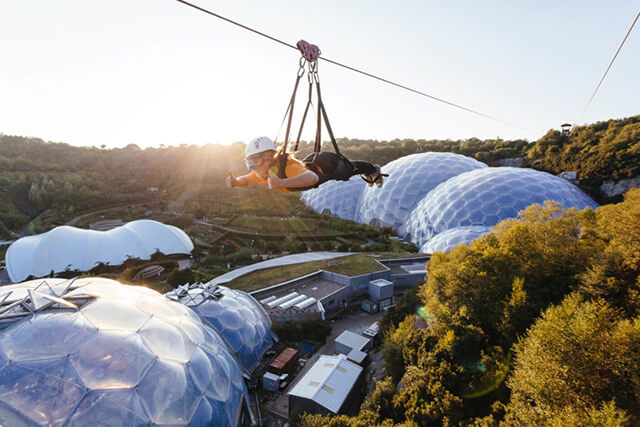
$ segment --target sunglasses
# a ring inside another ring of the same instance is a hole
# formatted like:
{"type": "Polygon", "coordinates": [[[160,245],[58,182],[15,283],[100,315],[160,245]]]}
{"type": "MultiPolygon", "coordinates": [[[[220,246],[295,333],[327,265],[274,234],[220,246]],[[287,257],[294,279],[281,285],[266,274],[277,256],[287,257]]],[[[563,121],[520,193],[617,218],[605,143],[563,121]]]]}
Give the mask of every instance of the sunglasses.
{"type": "Polygon", "coordinates": [[[262,164],[264,160],[265,159],[261,156],[251,156],[253,157],[246,158],[245,161],[246,164],[248,169],[251,169],[256,168],[262,164]]]}

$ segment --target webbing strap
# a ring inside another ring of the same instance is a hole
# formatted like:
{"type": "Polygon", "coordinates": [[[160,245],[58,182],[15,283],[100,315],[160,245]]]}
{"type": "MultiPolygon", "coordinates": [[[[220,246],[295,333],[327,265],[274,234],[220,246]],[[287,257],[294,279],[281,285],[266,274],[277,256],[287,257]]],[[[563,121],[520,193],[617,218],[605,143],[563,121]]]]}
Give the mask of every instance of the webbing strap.
{"type": "Polygon", "coordinates": [[[289,140],[290,131],[293,118],[293,112],[295,103],[296,95],[300,80],[304,74],[304,67],[301,61],[301,65],[298,71],[293,91],[290,100],[289,104],[285,113],[285,118],[288,114],[287,128],[286,129],[285,138],[281,151],[286,153],[287,148],[289,140]]]}
{"type": "MultiPolygon", "coordinates": [[[[294,151],[298,150],[301,136],[312,99],[313,89],[313,83],[315,83],[318,104],[316,118],[316,129],[314,147],[314,155],[310,163],[315,164],[317,155],[322,149],[322,124],[323,120],[328,132],[335,153],[353,167],[351,163],[340,151],[328,118],[325,106],[322,100],[320,84],[317,72],[317,62],[308,62],[309,66],[309,82],[308,99],[297,135],[294,151]]],[[[303,56],[300,62],[300,67],[298,71],[294,88],[285,116],[288,114],[288,120],[284,143],[279,152],[279,174],[284,175],[282,160],[286,163],[287,150],[289,139],[297,90],[301,78],[304,73],[304,63],[305,57],[303,56]]]]}
{"type": "Polygon", "coordinates": [[[299,144],[300,142],[301,136],[304,126],[309,109],[310,106],[312,102],[312,95],[313,85],[312,81],[309,81],[308,98],[308,99],[304,112],[301,122],[299,130],[297,136],[296,143],[294,147],[294,152],[298,151],[299,144]]]}
{"type": "Polygon", "coordinates": [[[318,101],[323,118],[333,146],[336,153],[341,156],[337,143],[332,130],[331,126],[329,122],[327,113],[321,98],[320,86],[320,82],[316,80],[316,85],[318,97],[318,101]]]}

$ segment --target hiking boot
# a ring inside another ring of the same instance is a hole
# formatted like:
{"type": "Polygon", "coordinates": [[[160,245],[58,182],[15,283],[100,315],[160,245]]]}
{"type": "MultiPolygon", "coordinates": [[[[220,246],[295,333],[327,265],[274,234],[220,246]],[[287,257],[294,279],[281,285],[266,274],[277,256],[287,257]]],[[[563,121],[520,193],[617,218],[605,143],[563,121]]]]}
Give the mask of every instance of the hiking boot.
{"type": "Polygon", "coordinates": [[[377,172],[377,176],[375,180],[375,184],[380,188],[383,186],[384,174],[381,173],[381,170],[379,165],[376,165],[377,172]]]}
{"type": "Polygon", "coordinates": [[[368,185],[371,187],[375,184],[379,187],[382,187],[383,183],[383,174],[381,173],[381,169],[379,165],[375,165],[375,172],[371,174],[363,174],[363,176],[368,185]]]}

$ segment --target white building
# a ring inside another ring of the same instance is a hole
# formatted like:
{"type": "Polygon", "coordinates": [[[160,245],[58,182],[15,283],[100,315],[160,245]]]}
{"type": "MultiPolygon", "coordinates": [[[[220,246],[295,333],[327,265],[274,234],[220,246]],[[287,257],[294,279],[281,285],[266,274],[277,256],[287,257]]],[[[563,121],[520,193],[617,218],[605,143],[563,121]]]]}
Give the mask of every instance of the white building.
{"type": "Polygon", "coordinates": [[[151,220],[137,220],[107,231],[88,230],[67,226],[57,227],[43,234],[21,238],[10,246],[5,257],[7,269],[10,279],[14,282],[20,282],[32,276],[37,278],[47,276],[52,272],[59,273],[68,270],[89,271],[100,263],[115,265],[121,264],[130,257],[148,260],[157,250],[165,254],[190,254],[194,247],[192,241],[185,232],[176,227],[151,220]]]}
{"type": "Polygon", "coordinates": [[[331,413],[335,414],[348,412],[357,408],[364,395],[364,386],[360,380],[363,368],[347,360],[346,356],[341,354],[336,356],[322,355],[310,369],[288,393],[289,399],[289,417],[297,412],[318,413],[327,414],[331,413]]]}

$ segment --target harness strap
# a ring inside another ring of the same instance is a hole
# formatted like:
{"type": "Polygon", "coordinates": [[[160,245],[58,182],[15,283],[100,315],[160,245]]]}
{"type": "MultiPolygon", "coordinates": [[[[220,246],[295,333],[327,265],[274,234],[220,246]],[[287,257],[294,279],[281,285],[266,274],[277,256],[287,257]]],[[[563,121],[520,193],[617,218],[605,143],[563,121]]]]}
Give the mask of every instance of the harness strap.
{"type": "Polygon", "coordinates": [[[282,147],[280,149],[286,152],[289,140],[290,131],[293,118],[293,112],[295,104],[297,90],[301,79],[304,74],[304,58],[301,58],[299,70],[298,70],[293,91],[287,109],[285,113],[286,118],[288,114],[287,129],[286,127],[285,139],[282,147]]]}
{"type": "Polygon", "coordinates": [[[300,142],[301,136],[304,126],[309,109],[312,102],[312,97],[313,83],[311,79],[309,79],[308,100],[304,112],[301,122],[296,141],[294,148],[294,152],[298,151],[299,144],[300,142]]]}

